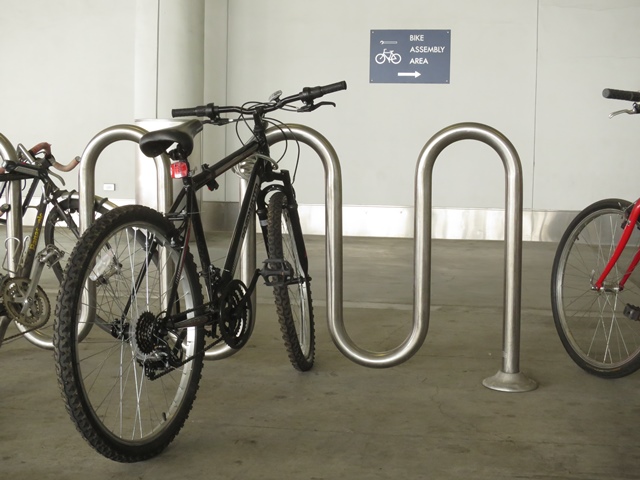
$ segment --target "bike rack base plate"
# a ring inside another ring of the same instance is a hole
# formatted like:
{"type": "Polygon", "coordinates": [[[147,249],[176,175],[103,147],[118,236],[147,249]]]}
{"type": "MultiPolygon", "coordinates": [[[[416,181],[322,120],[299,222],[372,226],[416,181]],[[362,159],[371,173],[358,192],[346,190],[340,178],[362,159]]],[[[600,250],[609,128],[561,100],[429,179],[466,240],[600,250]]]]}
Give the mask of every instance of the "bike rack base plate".
{"type": "Polygon", "coordinates": [[[520,372],[516,373],[509,373],[498,371],[496,374],[483,380],[483,385],[488,388],[497,391],[517,393],[522,392],[526,392],[534,390],[538,387],[537,383],[520,372]]]}

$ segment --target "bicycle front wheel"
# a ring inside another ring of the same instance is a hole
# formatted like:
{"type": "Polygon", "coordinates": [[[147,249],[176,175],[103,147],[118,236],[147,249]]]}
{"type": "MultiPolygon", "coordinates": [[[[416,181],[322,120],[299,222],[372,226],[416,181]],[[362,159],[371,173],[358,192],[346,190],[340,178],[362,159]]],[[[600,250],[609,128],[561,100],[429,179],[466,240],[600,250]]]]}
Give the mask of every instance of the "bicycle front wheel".
{"type": "Polygon", "coordinates": [[[594,203],[578,214],[564,234],[558,247],[552,268],[551,295],[554,320],[562,344],[575,363],[591,374],[607,378],[618,378],[636,371],[640,366],[640,321],[628,318],[624,313],[626,305],[640,306],[640,274],[634,272],[621,290],[619,284],[640,245],[640,234],[636,228],[616,265],[606,279],[604,286],[599,292],[592,287],[604,269],[618,244],[627,220],[625,212],[632,205],[628,201],[617,199],[608,199],[594,203]]]}
{"type": "Polygon", "coordinates": [[[281,192],[276,192],[270,197],[268,212],[268,230],[269,268],[283,273],[275,278],[274,297],[282,336],[292,365],[300,371],[310,370],[313,366],[315,350],[315,333],[310,284],[310,278],[306,269],[306,255],[299,224],[294,225],[289,214],[287,197],[281,192]]]}
{"type": "Polygon", "coordinates": [[[202,292],[192,254],[178,250],[179,236],[172,224],[157,212],[148,208],[134,205],[115,209],[96,221],[81,238],[69,259],[57,304],[54,342],[57,375],[68,412],[80,433],[98,452],[111,459],[123,462],[141,461],[157,455],[170,443],[184,425],[196,395],[203,365],[204,330],[200,325],[179,329],[171,328],[164,319],[170,314],[185,312],[187,318],[194,318],[194,310],[202,304],[202,292]],[[182,262],[176,283],[178,290],[172,305],[168,304],[168,287],[173,285],[173,273],[182,262]],[[89,323],[88,333],[80,336],[82,322],[89,323]]]}

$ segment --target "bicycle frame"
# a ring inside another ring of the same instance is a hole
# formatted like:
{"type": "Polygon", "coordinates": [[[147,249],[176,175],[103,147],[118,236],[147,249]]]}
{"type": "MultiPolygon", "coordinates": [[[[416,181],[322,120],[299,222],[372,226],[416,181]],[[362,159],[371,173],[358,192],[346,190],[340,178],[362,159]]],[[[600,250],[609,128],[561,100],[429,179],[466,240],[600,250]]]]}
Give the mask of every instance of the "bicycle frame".
{"type": "MultiPolygon", "coordinates": [[[[603,271],[592,287],[595,290],[599,291],[604,288],[605,280],[617,262],[625,248],[634,228],[636,228],[637,222],[640,217],[640,198],[633,205],[622,234],[621,238],[603,271]]],[[[626,282],[633,272],[640,261],[640,247],[632,260],[623,277],[618,284],[617,288],[623,291],[626,282]]]]}
{"type": "MultiPolygon", "coordinates": [[[[32,233],[27,250],[23,252],[23,256],[20,260],[17,271],[9,271],[19,277],[28,277],[30,273],[43,224],[47,203],[44,193],[37,207],[37,211],[32,233]]],[[[20,216],[23,217],[29,207],[36,190],[41,180],[40,178],[21,173],[5,173],[1,180],[6,182],[13,181],[32,180],[31,184],[22,205],[20,216]]],[[[20,246],[17,250],[19,252],[24,248],[23,239],[16,239],[20,246]]]]}
{"type": "MultiPolygon", "coordinates": [[[[28,277],[35,280],[36,285],[39,278],[39,274],[40,268],[35,277],[36,271],[32,271],[40,236],[43,228],[46,211],[49,203],[62,214],[62,218],[65,218],[64,212],[60,207],[57,198],[52,195],[55,186],[49,178],[43,175],[37,177],[26,174],[19,173],[17,174],[7,173],[3,175],[2,181],[26,180],[30,179],[33,180],[24,201],[21,216],[24,216],[27,210],[30,206],[31,201],[40,182],[43,182],[44,191],[36,208],[36,214],[31,236],[27,248],[22,254],[23,256],[20,261],[19,269],[15,272],[10,272],[15,274],[19,277],[28,277]]],[[[76,236],[80,235],[75,225],[67,222],[67,226],[71,229],[76,236]]],[[[21,245],[20,249],[25,248],[22,244],[23,239],[18,239],[21,245]]],[[[45,259],[38,263],[44,263],[45,259]]]]}
{"type": "MultiPolygon", "coordinates": [[[[183,231],[181,264],[188,249],[192,230],[195,237],[195,242],[206,285],[208,301],[205,306],[213,304],[217,299],[216,292],[234,279],[235,271],[240,259],[243,242],[255,210],[267,246],[267,210],[265,197],[275,190],[282,190],[289,200],[289,214],[294,222],[299,221],[293,188],[288,171],[276,172],[268,159],[269,149],[265,138],[254,139],[212,166],[204,165],[201,174],[183,176],[183,186],[166,216],[170,221],[185,221],[183,231]],[[229,248],[222,269],[218,269],[212,264],[208,250],[200,212],[195,193],[206,185],[211,189],[218,188],[215,179],[238,164],[254,156],[256,159],[232,234],[229,248]],[[281,182],[262,188],[262,184],[273,181],[281,182]]],[[[187,319],[191,311],[177,313],[170,321],[172,328],[181,328],[201,322],[202,317],[208,317],[207,313],[187,319]]],[[[182,264],[175,266],[167,303],[171,305],[176,301],[178,280],[182,271],[182,264]]],[[[258,268],[247,288],[245,300],[251,296],[262,273],[258,268]]],[[[296,242],[304,250],[304,242],[301,233],[294,232],[296,242]]],[[[306,257],[301,259],[304,271],[307,272],[308,264],[306,257]]],[[[149,259],[156,253],[152,250],[148,255],[149,259]]],[[[263,137],[262,132],[255,132],[257,137],[263,137]]],[[[270,275],[282,273],[269,271],[270,275]]]]}
{"type": "MultiPolygon", "coordinates": [[[[20,215],[24,216],[27,210],[34,195],[40,180],[39,178],[35,178],[27,175],[19,174],[8,173],[4,173],[2,176],[2,181],[6,183],[6,182],[18,180],[33,180],[22,203],[22,207],[20,215]]],[[[4,194],[5,185],[2,188],[2,196],[4,194]]]]}

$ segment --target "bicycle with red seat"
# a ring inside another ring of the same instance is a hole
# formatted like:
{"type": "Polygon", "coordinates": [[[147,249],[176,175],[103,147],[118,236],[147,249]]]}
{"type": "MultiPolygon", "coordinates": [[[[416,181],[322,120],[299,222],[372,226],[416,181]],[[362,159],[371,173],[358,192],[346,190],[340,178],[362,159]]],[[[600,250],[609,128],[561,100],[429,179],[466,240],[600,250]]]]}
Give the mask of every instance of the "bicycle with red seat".
{"type": "Polygon", "coordinates": [[[166,153],[172,158],[171,176],[182,179],[183,186],[168,214],[138,205],[119,207],[101,217],[83,234],[70,257],[56,308],[55,353],[57,374],[68,411],[78,430],[94,449],[106,457],[123,462],[140,461],[157,455],[174,439],[186,421],[198,389],[206,350],[220,344],[237,350],[247,344],[253,328],[252,294],[260,278],[273,289],[279,324],[290,361],[297,370],[306,371],[314,364],[315,336],[308,261],[291,177],[271,156],[265,128],[271,123],[284,130],[285,126],[265,115],[283,109],[306,113],[333,102],[315,102],[324,95],[346,89],[345,81],[329,85],[305,88],[299,93],[282,99],[279,91],[266,102],[252,102],[239,106],[209,105],[173,110],[173,117],[199,117],[176,127],[151,132],[141,137],[140,148],[150,158],[166,153]],[[248,175],[248,183],[223,266],[213,265],[208,252],[196,192],[202,188],[217,189],[217,177],[237,166],[248,175]],[[226,125],[238,122],[249,124],[253,136],[242,147],[211,166],[204,164],[199,174],[192,172],[188,158],[194,148],[194,139],[205,125],[226,125]],[[265,241],[267,258],[246,286],[235,274],[246,231],[256,214],[265,241]],[[85,323],[90,326],[86,335],[79,334],[85,323]]]}
{"type": "MultiPolygon", "coordinates": [[[[551,282],[551,296],[554,321],[563,346],[576,364],[589,373],[603,378],[617,378],[631,374],[640,368],[640,273],[636,268],[640,260],[640,198],[633,203],[619,198],[609,198],[593,203],[578,214],[566,230],[559,244],[553,264],[551,282]]],[[[609,89],[605,89],[602,94],[606,98],[633,102],[631,108],[614,112],[610,116],[640,113],[640,92],[609,89]]]]}

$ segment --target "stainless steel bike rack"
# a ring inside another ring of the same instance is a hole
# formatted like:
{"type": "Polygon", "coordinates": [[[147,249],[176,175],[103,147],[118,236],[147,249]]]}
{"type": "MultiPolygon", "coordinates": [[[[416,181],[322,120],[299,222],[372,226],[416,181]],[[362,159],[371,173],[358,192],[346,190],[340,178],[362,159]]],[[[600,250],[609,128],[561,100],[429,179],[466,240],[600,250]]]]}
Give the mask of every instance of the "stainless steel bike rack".
{"type": "MultiPolygon", "coordinates": [[[[418,159],[415,189],[415,279],[413,328],[406,340],[395,349],[384,352],[372,352],[358,347],[347,334],[343,319],[342,187],[341,172],[337,154],[329,142],[318,132],[302,125],[287,125],[267,130],[267,139],[270,145],[283,141],[294,140],[308,145],[319,155],[325,170],[327,302],[328,325],[333,340],[339,350],[352,361],[367,367],[384,368],[397,365],[411,358],[419,349],[427,336],[430,309],[432,171],[436,158],[445,147],[459,140],[474,139],[489,145],[498,153],[504,163],[506,180],[505,265],[505,285],[503,343],[503,365],[497,374],[484,380],[483,384],[488,388],[501,391],[514,392],[530,391],[537,387],[537,383],[519,372],[521,269],[522,241],[522,177],[520,160],[512,144],[498,131],[485,125],[474,123],[462,123],[445,128],[432,137],[424,147],[418,159]]],[[[255,271],[255,250],[243,252],[243,273],[255,271]]],[[[252,241],[255,245],[255,229],[251,229],[252,241]]]]}
{"type": "MultiPolygon", "coordinates": [[[[358,347],[347,334],[343,319],[342,185],[340,166],[337,155],[331,144],[317,131],[301,125],[288,125],[269,129],[266,133],[270,146],[282,141],[295,140],[311,147],[320,157],[325,171],[327,302],[328,325],[333,341],[341,352],[353,361],[367,367],[384,368],[400,364],[412,357],[422,345],[427,335],[430,311],[432,170],[436,159],[445,147],[459,140],[474,139],[490,145],[499,155],[505,167],[506,183],[505,262],[505,285],[503,343],[503,365],[497,374],[484,380],[483,384],[490,389],[512,392],[523,392],[535,389],[537,384],[519,372],[521,268],[522,244],[522,177],[520,160],[512,144],[498,131],[485,125],[473,123],[462,123],[445,128],[432,137],[424,147],[418,160],[415,188],[415,280],[413,326],[411,333],[403,343],[394,349],[384,352],[372,352],[358,347]]],[[[104,130],[94,137],[83,152],[80,173],[80,226],[82,233],[91,224],[93,217],[93,198],[95,194],[95,164],[101,151],[115,141],[128,140],[138,142],[146,130],[132,125],[118,125],[104,130]]],[[[172,197],[172,190],[168,158],[164,155],[156,158],[158,177],[158,206],[168,210],[172,197]]],[[[250,281],[256,267],[255,240],[256,228],[249,228],[242,255],[241,277],[246,284],[250,281]]],[[[227,357],[236,351],[222,345],[207,352],[207,359],[219,359],[227,357]]]]}
{"type": "MultiPolygon", "coordinates": [[[[92,223],[94,215],[93,209],[95,193],[95,166],[99,156],[106,147],[118,141],[127,140],[139,143],[140,139],[148,131],[134,125],[117,125],[107,128],[98,133],[87,145],[81,157],[79,179],[80,230],[82,234],[92,223]]],[[[158,210],[165,212],[171,207],[172,197],[172,186],[170,172],[170,159],[164,154],[155,158],[157,174],[158,210]]]]}
{"type": "Polygon", "coordinates": [[[414,297],[414,323],[418,321],[415,314],[422,314],[428,323],[430,305],[432,177],[434,163],[444,148],[460,140],[478,140],[492,147],[499,155],[504,165],[506,189],[505,200],[505,238],[503,348],[503,359],[502,368],[494,375],[485,379],[482,384],[490,389],[509,392],[525,392],[537,388],[537,384],[519,371],[520,338],[521,288],[522,242],[522,169],[519,157],[511,142],[501,133],[486,125],[475,123],[460,123],[446,128],[435,134],[422,149],[417,163],[415,190],[415,243],[416,285],[414,297]]]}
{"type": "MultiPolygon", "coordinates": [[[[8,187],[8,196],[11,208],[7,213],[6,234],[7,238],[13,238],[22,239],[22,207],[21,188],[20,181],[11,181],[8,187]]],[[[9,275],[14,276],[17,269],[21,253],[21,241],[19,244],[11,241],[7,245],[7,258],[9,275]]],[[[4,135],[0,134],[0,156],[3,161],[10,161],[17,162],[18,160],[16,152],[12,145],[4,135]]],[[[6,331],[12,320],[3,315],[0,319],[0,345],[1,345],[6,331]]]]}

